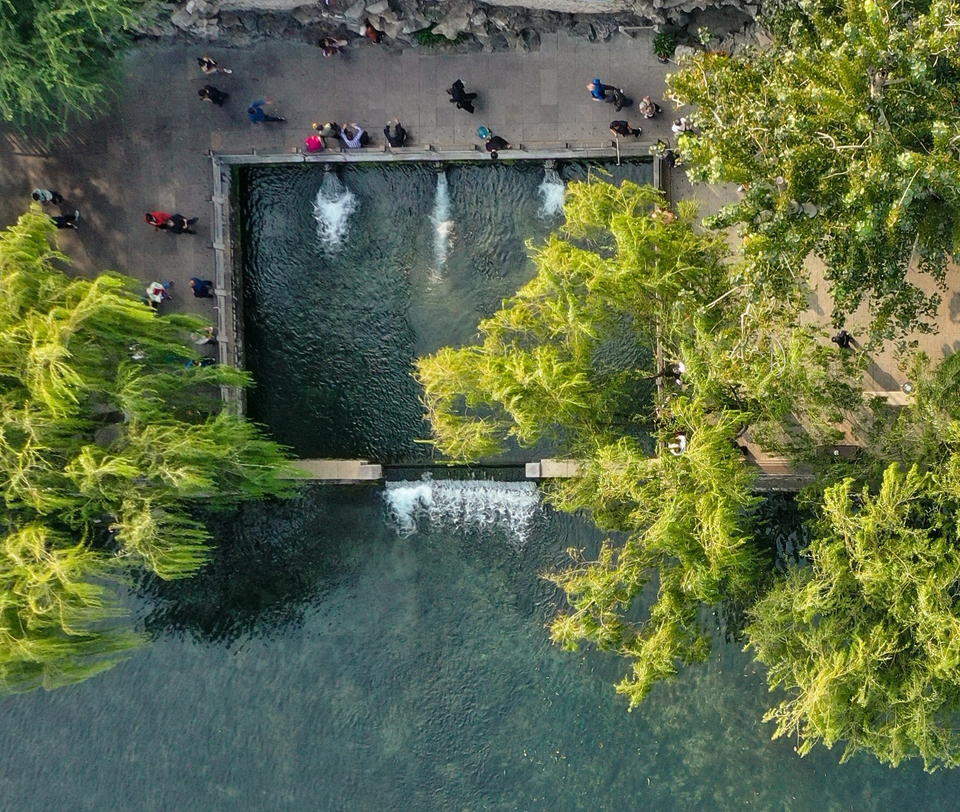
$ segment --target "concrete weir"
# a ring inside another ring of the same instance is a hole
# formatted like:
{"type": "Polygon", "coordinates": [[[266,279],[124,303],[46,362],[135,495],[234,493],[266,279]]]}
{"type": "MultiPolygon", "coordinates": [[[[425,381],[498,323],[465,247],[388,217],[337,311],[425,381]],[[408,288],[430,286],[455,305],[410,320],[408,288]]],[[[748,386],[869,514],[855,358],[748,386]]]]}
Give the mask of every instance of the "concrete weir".
{"type": "Polygon", "coordinates": [[[378,464],[370,463],[366,460],[308,459],[295,460],[295,466],[303,472],[303,479],[317,481],[347,484],[357,482],[378,481],[383,478],[383,467],[378,464]]]}

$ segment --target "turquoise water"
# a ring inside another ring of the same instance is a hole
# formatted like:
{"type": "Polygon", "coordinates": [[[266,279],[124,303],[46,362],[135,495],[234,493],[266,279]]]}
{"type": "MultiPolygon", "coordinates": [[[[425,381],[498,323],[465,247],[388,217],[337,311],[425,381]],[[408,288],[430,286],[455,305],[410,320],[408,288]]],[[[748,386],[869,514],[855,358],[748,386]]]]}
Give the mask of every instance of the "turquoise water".
{"type": "Polygon", "coordinates": [[[788,741],[769,742],[770,727],[759,722],[767,698],[761,676],[735,643],[721,644],[708,663],[653,691],[645,707],[630,714],[610,686],[622,670],[614,657],[559,652],[547,642],[544,625],[558,607],[557,596],[537,575],[564,560],[564,547],[595,545],[598,534],[584,520],[540,510],[529,521],[526,544],[518,545],[502,525],[420,517],[413,535],[398,535],[380,487],[317,487],[292,504],[246,508],[222,531],[223,549],[204,575],[191,582],[142,588],[138,599],[154,644],[110,672],[79,686],[4,700],[0,748],[4,809],[718,809],[954,809],[960,780],[956,774],[924,775],[915,765],[892,771],[863,756],[842,767],[826,750],[799,760],[788,741]]]}

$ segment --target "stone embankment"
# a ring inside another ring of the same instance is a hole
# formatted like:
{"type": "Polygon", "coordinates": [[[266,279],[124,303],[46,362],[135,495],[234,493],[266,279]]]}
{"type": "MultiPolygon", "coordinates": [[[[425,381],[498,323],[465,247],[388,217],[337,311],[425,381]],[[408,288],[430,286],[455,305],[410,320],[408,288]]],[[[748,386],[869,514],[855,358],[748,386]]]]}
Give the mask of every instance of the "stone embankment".
{"type": "Polygon", "coordinates": [[[333,35],[351,39],[362,36],[367,22],[384,33],[384,47],[416,47],[470,51],[537,50],[542,33],[560,30],[591,41],[605,41],[618,32],[631,35],[644,28],[696,32],[701,26],[726,43],[733,35],[741,39],[751,37],[759,4],[750,0],[524,0],[522,5],[510,4],[506,0],[274,0],[182,0],[157,4],[155,17],[140,30],[145,37],[188,38],[241,47],[263,38],[290,38],[316,43],[322,36],[333,35]]]}

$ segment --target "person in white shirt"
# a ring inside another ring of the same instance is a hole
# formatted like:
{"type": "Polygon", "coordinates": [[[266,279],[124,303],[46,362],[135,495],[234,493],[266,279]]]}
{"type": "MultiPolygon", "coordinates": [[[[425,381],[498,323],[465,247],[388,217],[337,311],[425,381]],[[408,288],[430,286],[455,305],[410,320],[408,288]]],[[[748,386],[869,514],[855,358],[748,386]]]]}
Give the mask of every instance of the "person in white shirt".
{"type": "Polygon", "coordinates": [[[364,137],[366,134],[362,127],[355,123],[352,123],[343,127],[340,133],[341,140],[346,148],[351,149],[359,148],[365,145],[369,139],[364,137]]]}

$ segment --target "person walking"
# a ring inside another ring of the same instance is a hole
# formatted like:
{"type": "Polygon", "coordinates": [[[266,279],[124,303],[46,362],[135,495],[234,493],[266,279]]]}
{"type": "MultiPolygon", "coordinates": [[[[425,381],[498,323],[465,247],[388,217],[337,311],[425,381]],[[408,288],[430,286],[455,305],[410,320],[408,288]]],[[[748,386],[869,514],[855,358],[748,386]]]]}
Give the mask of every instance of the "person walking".
{"type": "Polygon", "coordinates": [[[198,65],[203,73],[207,75],[215,73],[228,74],[232,74],[232,70],[219,65],[216,60],[206,55],[197,58],[198,65]]]}
{"type": "Polygon", "coordinates": [[[355,149],[360,148],[369,144],[369,137],[365,130],[356,123],[352,123],[341,128],[340,138],[345,147],[349,149],[355,149]]]}
{"type": "Polygon", "coordinates": [[[80,214],[79,210],[74,210],[72,213],[56,215],[58,216],[51,215],[50,218],[55,225],[57,229],[64,229],[69,228],[76,229],[78,228],[77,223],[80,218],[80,214]]]}
{"type": "Polygon", "coordinates": [[[168,221],[167,229],[175,234],[194,234],[198,233],[192,228],[200,218],[194,217],[189,219],[180,214],[173,214],[168,221]]]}
{"type": "Polygon", "coordinates": [[[396,118],[388,122],[383,129],[384,135],[389,145],[395,148],[404,146],[407,138],[407,133],[398,119],[396,118]]]}
{"type": "Polygon", "coordinates": [[[671,128],[672,132],[677,135],[688,133],[692,133],[694,130],[692,123],[684,116],[673,121],[671,128]]]}
{"type": "Polygon", "coordinates": [[[160,230],[166,230],[169,228],[168,224],[172,217],[169,213],[159,210],[145,213],[144,219],[149,224],[160,230]]]}
{"type": "Polygon", "coordinates": [[[189,285],[193,292],[194,297],[199,298],[214,298],[213,286],[213,282],[209,280],[203,280],[197,277],[192,277],[189,281],[189,285]]]}
{"type": "Polygon", "coordinates": [[[845,350],[851,349],[856,342],[853,336],[843,328],[838,333],[831,338],[832,342],[837,344],[840,349],[845,350]]]}
{"type": "Polygon", "coordinates": [[[631,107],[633,104],[633,100],[626,96],[622,88],[614,88],[611,95],[610,101],[614,104],[616,112],[620,112],[625,107],[631,107]]]}
{"type": "Polygon", "coordinates": [[[218,89],[211,85],[206,85],[198,90],[198,94],[201,100],[209,102],[217,106],[223,106],[229,96],[229,94],[218,89]]]}
{"type": "Polygon", "coordinates": [[[472,100],[476,99],[478,94],[472,92],[468,93],[462,80],[458,78],[446,92],[452,97],[448,101],[455,104],[458,109],[465,110],[472,115],[475,111],[472,100]]]}
{"type": "Polygon", "coordinates": [[[594,78],[586,87],[594,101],[611,101],[607,97],[607,93],[611,93],[616,89],[611,85],[606,85],[598,78],[594,78]]]}
{"type": "Polygon", "coordinates": [[[53,205],[61,205],[64,201],[63,197],[57,192],[52,190],[39,188],[33,190],[31,194],[32,199],[42,205],[52,204],[53,205]]]}
{"type": "Polygon", "coordinates": [[[651,120],[662,113],[662,108],[649,96],[644,96],[638,106],[638,110],[643,117],[651,120]]]}
{"type": "Polygon", "coordinates": [[[161,282],[153,281],[146,288],[146,296],[151,306],[155,308],[161,303],[172,298],[169,292],[174,283],[171,281],[161,282]]]}
{"type": "Polygon", "coordinates": [[[249,119],[251,123],[277,122],[285,122],[285,118],[268,114],[263,110],[263,106],[272,104],[272,100],[262,99],[253,102],[248,108],[247,113],[249,119]]]}
{"type": "Polygon", "coordinates": [[[631,136],[635,137],[639,137],[642,132],[642,128],[632,128],[627,120],[615,120],[610,123],[610,131],[615,137],[620,136],[627,137],[631,136]]]}

